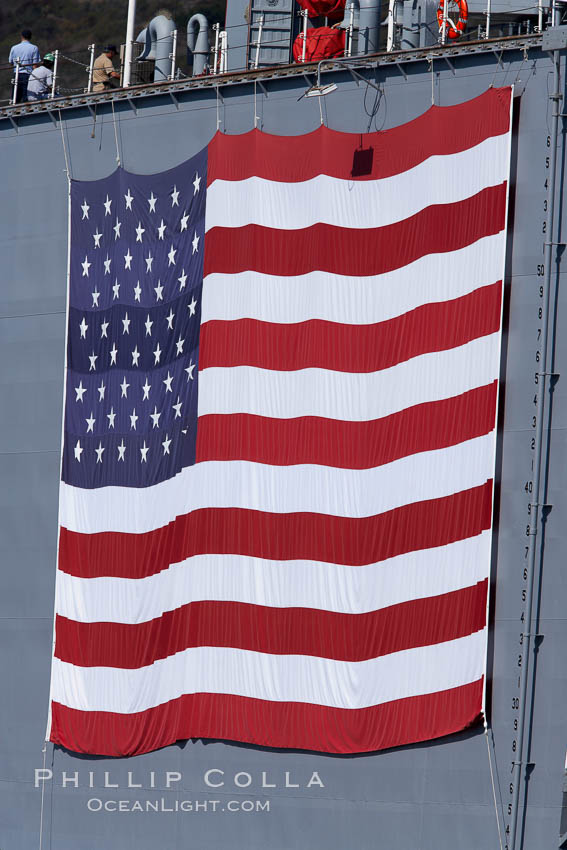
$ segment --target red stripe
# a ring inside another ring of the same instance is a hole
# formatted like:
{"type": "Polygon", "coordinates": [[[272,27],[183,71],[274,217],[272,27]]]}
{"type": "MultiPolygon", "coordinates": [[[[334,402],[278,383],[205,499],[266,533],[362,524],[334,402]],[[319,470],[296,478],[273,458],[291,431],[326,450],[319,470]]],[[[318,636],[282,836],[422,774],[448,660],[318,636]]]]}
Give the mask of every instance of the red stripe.
{"type": "Polygon", "coordinates": [[[299,608],[276,608],[237,602],[203,601],[187,604],[150,621],[138,624],[110,623],[106,622],[82,623],[57,615],[55,656],[63,661],[84,667],[141,668],[186,649],[203,646],[226,647],[280,655],[302,655],[357,662],[412,648],[427,646],[464,637],[485,628],[487,579],[472,586],[437,596],[405,602],[372,612],[354,614],[299,608]]]}
{"type": "Polygon", "coordinates": [[[290,231],[252,224],[237,228],[213,227],[208,231],[205,246],[204,274],[219,273],[232,274],[252,269],[261,273],[286,276],[304,274],[317,270],[336,274],[360,276],[383,274],[411,263],[425,255],[456,251],[484,237],[500,232],[505,225],[506,183],[484,189],[466,200],[452,204],[433,205],[402,221],[378,228],[364,229],[348,229],[320,223],[307,228],[290,231]]]}
{"type": "Polygon", "coordinates": [[[178,518],[167,526],[142,534],[107,532],[89,535],[61,529],[59,545],[59,569],[83,579],[100,576],[138,578],[154,574],[193,555],[209,553],[246,555],[277,560],[315,560],[356,566],[375,562],[411,551],[435,547],[474,536],[491,526],[492,480],[483,485],[439,499],[413,503],[373,517],[348,518],[309,513],[279,514],[232,508],[202,509],[178,518]]]}
{"type": "Polygon", "coordinates": [[[52,701],[51,741],[76,752],[115,756],[136,755],[163,747],[185,738],[210,738],[241,741],[261,746],[293,748],[336,753],[351,753],[373,751],[440,737],[468,727],[480,717],[482,708],[483,678],[475,682],[445,691],[403,699],[364,709],[340,709],[303,703],[273,702],[231,695],[200,694],[184,696],[143,712],[128,715],[113,713],[79,711],[52,701]]]}
{"type": "Polygon", "coordinates": [[[245,460],[273,465],[314,464],[351,469],[373,468],[412,454],[444,448],[489,433],[494,427],[497,386],[495,382],[452,398],[414,406],[378,420],[349,422],[315,417],[305,417],[283,420],[245,414],[207,415],[199,418],[196,454],[197,461],[245,460]]]}
{"type": "Polygon", "coordinates": [[[199,371],[212,367],[231,367],[243,365],[285,371],[313,368],[321,368],[343,372],[364,373],[382,370],[425,353],[442,351],[463,345],[472,340],[498,331],[500,325],[502,285],[498,283],[482,287],[464,296],[446,302],[425,304],[398,317],[377,324],[351,325],[315,319],[293,324],[272,323],[247,318],[233,321],[212,320],[202,324],[200,336],[199,371]]]}
{"type": "Polygon", "coordinates": [[[253,176],[284,182],[300,182],[322,174],[343,179],[377,179],[404,172],[434,155],[449,155],[471,148],[487,138],[509,132],[511,87],[489,90],[475,99],[450,107],[433,107],[409,123],[384,131],[367,134],[338,133],[323,126],[311,133],[299,136],[275,136],[255,130],[240,135],[216,134],[208,148],[208,184],[216,179],[241,180],[253,176]],[[364,156],[356,151],[372,151],[364,156]]]}

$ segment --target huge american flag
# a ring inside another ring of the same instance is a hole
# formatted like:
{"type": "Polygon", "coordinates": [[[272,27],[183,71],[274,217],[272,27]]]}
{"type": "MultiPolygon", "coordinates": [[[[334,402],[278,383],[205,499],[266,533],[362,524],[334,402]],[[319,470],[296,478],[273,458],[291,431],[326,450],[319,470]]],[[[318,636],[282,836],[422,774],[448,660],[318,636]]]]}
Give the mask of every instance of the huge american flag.
{"type": "Polygon", "coordinates": [[[52,666],[49,739],[76,751],[116,755],[141,753],[192,736],[342,753],[374,750],[441,736],[468,726],[484,709],[487,613],[510,140],[511,89],[492,89],[471,102],[429,111],[405,126],[367,135],[338,133],[323,127],[303,137],[279,137],[254,131],[240,136],[216,135],[204,151],[170,171],[141,176],[120,169],[104,180],[72,183],[68,333],[54,652],[52,666]]]}

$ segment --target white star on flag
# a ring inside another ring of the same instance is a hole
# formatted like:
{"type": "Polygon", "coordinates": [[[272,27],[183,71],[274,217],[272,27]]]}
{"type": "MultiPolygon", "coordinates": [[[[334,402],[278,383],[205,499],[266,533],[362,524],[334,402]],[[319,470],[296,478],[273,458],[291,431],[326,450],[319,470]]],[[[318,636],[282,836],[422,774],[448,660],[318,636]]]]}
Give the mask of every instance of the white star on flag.
{"type": "Polygon", "coordinates": [[[141,456],[141,462],[147,462],[147,454],[149,449],[150,448],[146,446],[146,443],[144,439],[143,447],[140,448],[141,456]]]}
{"type": "Polygon", "coordinates": [[[85,199],[83,205],[81,205],[81,209],[83,213],[82,220],[90,218],[89,217],[89,210],[90,208],[85,199]]]}
{"type": "Polygon", "coordinates": [[[187,305],[190,312],[190,316],[196,315],[195,314],[195,309],[197,305],[197,303],[193,297],[191,302],[187,305]]]}
{"type": "Polygon", "coordinates": [[[181,408],[183,403],[180,401],[180,397],[178,396],[176,404],[172,405],[172,408],[176,411],[174,419],[175,418],[180,418],[181,416],[181,408]]]}
{"type": "Polygon", "coordinates": [[[170,454],[170,445],[172,441],[168,436],[167,433],[165,439],[162,443],[162,444],[164,451],[164,455],[166,454],[170,454]]]}
{"type": "Polygon", "coordinates": [[[171,384],[173,379],[173,376],[171,376],[169,370],[168,371],[167,378],[162,381],[164,384],[166,388],[166,392],[172,392],[171,384]]]}
{"type": "Polygon", "coordinates": [[[95,288],[94,290],[91,294],[93,303],[92,304],[93,307],[97,307],[99,306],[98,301],[100,296],[100,292],[97,289],[95,284],[95,288]]]}
{"type": "Polygon", "coordinates": [[[94,425],[96,421],[96,417],[95,419],[93,416],[92,410],[91,412],[90,417],[85,419],[85,420],[87,424],[87,433],[92,432],[94,433],[94,425]]]}
{"type": "Polygon", "coordinates": [[[99,393],[99,402],[104,400],[106,385],[105,387],[104,381],[101,381],[101,385],[97,388],[99,393]]]}
{"type": "Polygon", "coordinates": [[[125,269],[130,269],[131,271],[131,262],[133,258],[128,249],[128,251],[126,255],[124,255],[125,265],[125,269]]]}
{"type": "Polygon", "coordinates": [[[192,254],[196,253],[198,249],[200,238],[196,233],[196,230],[192,242],[192,254]]]}
{"type": "Polygon", "coordinates": [[[184,269],[182,271],[182,275],[177,279],[180,283],[180,291],[184,289],[188,277],[184,269]]]}
{"type": "Polygon", "coordinates": [[[144,394],[143,397],[142,401],[147,400],[149,400],[149,393],[151,389],[151,385],[148,382],[147,376],[146,376],[144,385],[142,385],[142,389],[144,394]]]}
{"type": "Polygon", "coordinates": [[[158,281],[158,285],[153,289],[156,293],[156,300],[158,301],[163,300],[162,293],[163,293],[163,289],[164,287],[162,286],[160,281],[158,281]]]}
{"type": "Polygon", "coordinates": [[[106,199],[104,203],[105,211],[105,217],[111,214],[111,206],[112,202],[107,193],[106,199]]]}
{"type": "Polygon", "coordinates": [[[138,280],[137,283],[133,290],[134,292],[135,300],[139,302],[140,302],[141,298],[141,291],[142,291],[138,280]]]}
{"type": "Polygon", "coordinates": [[[102,446],[101,441],[99,441],[99,446],[95,450],[95,451],[97,455],[97,463],[102,463],[102,455],[105,449],[102,446]]]}
{"type": "Polygon", "coordinates": [[[132,210],[132,205],[133,197],[130,192],[130,190],[128,187],[127,194],[124,196],[126,204],[126,209],[131,210],[132,210]]]}
{"type": "Polygon", "coordinates": [[[98,359],[98,355],[94,354],[94,350],[93,352],[89,357],[90,364],[89,371],[96,371],[96,360],[98,359]]]}
{"type": "Polygon", "coordinates": [[[153,257],[150,253],[146,259],[145,257],[146,267],[146,273],[150,272],[152,271],[153,257]]]}
{"type": "Polygon", "coordinates": [[[139,222],[135,232],[136,232],[136,242],[142,242],[142,236],[146,229],[141,226],[141,222],[139,222]]]}
{"type": "Polygon", "coordinates": [[[117,356],[118,350],[116,347],[114,342],[113,341],[113,346],[110,352],[110,365],[117,364],[117,356]]]}
{"type": "Polygon", "coordinates": [[[154,406],[154,412],[150,414],[150,418],[152,419],[153,423],[152,429],[153,428],[159,427],[159,419],[161,415],[161,413],[157,411],[157,406],[154,406]]]}
{"type": "Polygon", "coordinates": [[[88,278],[89,273],[89,269],[91,265],[92,264],[88,262],[88,258],[86,254],[85,256],[85,260],[81,263],[83,270],[82,276],[87,276],[88,278]]]}
{"type": "Polygon", "coordinates": [[[128,316],[128,314],[126,311],[124,318],[121,320],[123,324],[123,335],[125,334],[129,334],[129,328],[131,321],[128,316]]]}
{"type": "Polygon", "coordinates": [[[181,226],[180,231],[182,232],[186,230],[187,230],[187,223],[189,219],[189,215],[185,212],[181,219],[181,226]]]}
{"type": "Polygon", "coordinates": [[[115,240],[117,240],[120,236],[121,223],[117,218],[114,226],[113,229],[115,233],[115,240]]]}
{"type": "Polygon", "coordinates": [[[107,418],[109,419],[109,428],[114,428],[115,427],[114,422],[116,415],[114,412],[113,406],[111,406],[111,410],[109,414],[107,414],[107,418]]]}
{"type": "Polygon", "coordinates": [[[121,398],[127,398],[127,391],[130,385],[126,380],[125,376],[123,376],[123,380],[122,384],[119,385],[121,389],[121,398]]]}
{"type": "Polygon", "coordinates": [[[173,329],[173,320],[175,315],[170,306],[170,311],[168,315],[165,319],[168,325],[168,329],[171,330],[173,329]]]}
{"type": "Polygon", "coordinates": [[[103,234],[99,233],[98,230],[98,226],[97,229],[93,235],[94,243],[94,247],[97,248],[100,246],[100,241],[102,237],[103,234]]]}
{"type": "Polygon", "coordinates": [[[183,351],[184,339],[179,338],[176,343],[176,349],[177,347],[176,356],[182,353],[183,351]]]}
{"type": "Polygon", "coordinates": [[[158,342],[157,346],[153,353],[154,353],[155,360],[154,365],[156,365],[159,363],[161,354],[161,350],[158,342]]]}
{"type": "Polygon", "coordinates": [[[149,199],[148,198],[149,208],[149,213],[155,212],[155,206],[157,199],[153,194],[153,190],[149,199]]]}
{"type": "Polygon", "coordinates": [[[150,335],[151,337],[151,330],[153,323],[154,322],[150,320],[150,316],[148,313],[147,318],[145,323],[146,335],[146,336],[150,335]]]}
{"type": "Polygon", "coordinates": [[[119,298],[119,293],[120,285],[117,280],[118,279],[115,279],[115,283],[112,288],[113,290],[113,300],[119,298]]]}
{"type": "Polygon", "coordinates": [[[80,330],[80,334],[81,338],[86,338],[86,332],[88,328],[88,324],[86,324],[85,317],[83,317],[81,322],[79,326],[80,330]]]}
{"type": "Polygon", "coordinates": [[[175,265],[175,260],[176,248],[175,250],[172,244],[169,254],[168,252],[168,266],[171,265],[175,265]]]}
{"type": "Polygon", "coordinates": [[[135,408],[134,408],[132,412],[132,414],[130,414],[131,426],[131,430],[136,430],[136,424],[139,417],[136,413],[135,408]]]}
{"type": "Polygon", "coordinates": [[[117,445],[118,453],[118,461],[124,461],[125,459],[124,454],[125,456],[126,445],[125,447],[124,442],[122,438],[121,443],[118,447],[117,445]]]}
{"type": "Polygon", "coordinates": [[[171,192],[172,203],[172,207],[174,206],[178,206],[178,198],[180,193],[179,192],[176,187],[175,185],[172,194],[171,192]]]}
{"type": "Polygon", "coordinates": [[[104,274],[110,274],[110,268],[112,260],[109,257],[107,253],[106,259],[104,261],[104,274]]]}
{"type": "Polygon", "coordinates": [[[80,440],[77,440],[77,442],[74,448],[74,455],[75,459],[79,462],[81,461],[81,455],[84,450],[81,446],[80,444],[80,440]]]}
{"type": "Polygon", "coordinates": [[[162,218],[160,226],[157,228],[159,241],[164,239],[164,235],[166,228],[166,226],[163,220],[162,218]]]}
{"type": "Polygon", "coordinates": [[[190,380],[194,380],[193,371],[195,368],[195,364],[193,364],[190,360],[190,365],[183,370],[186,371],[188,375],[188,381],[190,380]]]}
{"type": "Polygon", "coordinates": [[[200,188],[201,177],[197,172],[196,175],[194,182],[193,180],[194,191],[194,195],[195,195],[199,192],[200,188]]]}
{"type": "Polygon", "coordinates": [[[140,352],[138,352],[138,349],[137,344],[135,348],[132,352],[132,365],[137,367],[138,365],[138,361],[140,356],[140,352]]]}
{"type": "Polygon", "coordinates": [[[86,391],[86,389],[82,384],[82,379],[79,384],[75,389],[76,395],[76,402],[81,401],[79,402],[83,402],[83,396],[86,391]]]}
{"type": "Polygon", "coordinates": [[[107,339],[107,330],[109,326],[109,322],[105,320],[101,324],[100,329],[101,327],[101,338],[106,337],[107,339]]]}

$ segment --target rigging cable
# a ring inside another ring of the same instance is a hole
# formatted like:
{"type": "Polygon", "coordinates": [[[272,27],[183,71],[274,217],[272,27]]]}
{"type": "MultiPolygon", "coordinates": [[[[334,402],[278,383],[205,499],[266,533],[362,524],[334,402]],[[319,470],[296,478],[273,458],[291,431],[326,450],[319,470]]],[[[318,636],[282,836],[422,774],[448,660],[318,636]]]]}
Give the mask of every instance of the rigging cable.
{"type": "Polygon", "coordinates": [[[67,176],[68,183],[70,189],[71,178],[70,167],[67,149],[63,128],[63,123],[61,113],[61,109],[59,109],[59,125],[60,129],[65,162],[65,172],[67,176]]]}
{"type": "Polygon", "coordinates": [[[115,113],[114,98],[111,102],[112,107],[112,111],[114,131],[116,150],[116,160],[118,167],[121,167],[121,161],[117,129],[116,115],[115,113]]]}
{"type": "MultiPolygon", "coordinates": [[[[497,824],[499,843],[500,850],[504,850],[501,827],[499,809],[497,800],[495,779],[494,774],[494,768],[492,760],[489,736],[489,729],[485,717],[484,724],[484,732],[486,740],[488,753],[488,757],[490,773],[492,789],[494,806],[497,824]]],[[[500,785],[498,781],[498,786],[500,791],[500,785]]]]}

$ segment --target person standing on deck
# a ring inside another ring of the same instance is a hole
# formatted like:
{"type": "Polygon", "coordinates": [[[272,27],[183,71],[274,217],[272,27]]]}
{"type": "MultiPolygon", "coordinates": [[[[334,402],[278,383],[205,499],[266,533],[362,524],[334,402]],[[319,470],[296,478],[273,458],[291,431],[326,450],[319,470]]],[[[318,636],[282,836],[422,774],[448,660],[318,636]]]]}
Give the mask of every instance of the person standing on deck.
{"type": "Polygon", "coordinates": [[[112,61],[117,52],[115,45],[108,45],[102,53],[96,59],[93,66],[93,92],[99,92],[112,88],[112,79],[119,79],[120,75],[114,68],[112,61]]]}
{"type": "Polygon", "coordinates": [[[18,79],[16,97],[16,103],[27,102],[27,88],[29,77],[32,71],[33,67],[41,62],[39,50],[37,46],[31,43],[32,32],[28,29],[23,29],[21,33],[21,39],[20,43],[12,46],[9,56],[9,62],[13,64],[15,71],[19,61],[18,79]]]}

